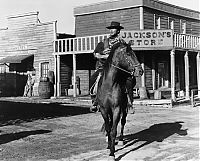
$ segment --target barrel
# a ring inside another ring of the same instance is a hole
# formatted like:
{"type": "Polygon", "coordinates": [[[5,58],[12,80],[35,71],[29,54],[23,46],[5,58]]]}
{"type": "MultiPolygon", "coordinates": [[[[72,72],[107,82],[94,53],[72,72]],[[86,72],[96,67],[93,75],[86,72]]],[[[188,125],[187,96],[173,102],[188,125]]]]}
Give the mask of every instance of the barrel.
{"type": "Polygon", "coordinates": [[[45,99],[49,99],[50,98],[52,93],[51,82],[49,82],[49,80],[44,78],[40,78],[40,80],[38,88],[38,93],[40,98],[45,99]]]}
{"type": "Polygon", "coordinates": [[[55,79],[54,72],[53,71],[49,71],[48,74],[49,81],[53,84],[55,84],[55,79]]]}

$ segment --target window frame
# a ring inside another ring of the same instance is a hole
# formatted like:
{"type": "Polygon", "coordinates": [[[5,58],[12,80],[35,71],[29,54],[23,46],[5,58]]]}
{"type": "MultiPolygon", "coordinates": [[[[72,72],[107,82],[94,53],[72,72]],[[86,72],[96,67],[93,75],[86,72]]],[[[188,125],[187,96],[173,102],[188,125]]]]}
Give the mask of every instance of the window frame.
{"type": "Polygon", "coordinates": [[[50,69],[50,63],[47,61],[43,62],[41,62],[40,67],[40,77],[48,77],[48,73],[50,69]]]}
{"type": "Polygon", "coordinates": [[[175,21],[174,18],[170,17],[168,17],[168,29],[170,29],[174,30],[174,25],[175,21]]]}
{"type": "Polygon", "coordinates": [[[186,29],[187,23],[186,25],[186,20],[180,19],[180,33],[182,34],[186,34],[186,29]]]}
{"type": "Polygon", "coordinates": [[[161,16],[157,14],[154,14],[154,29],[161,29],[161,16]]]}

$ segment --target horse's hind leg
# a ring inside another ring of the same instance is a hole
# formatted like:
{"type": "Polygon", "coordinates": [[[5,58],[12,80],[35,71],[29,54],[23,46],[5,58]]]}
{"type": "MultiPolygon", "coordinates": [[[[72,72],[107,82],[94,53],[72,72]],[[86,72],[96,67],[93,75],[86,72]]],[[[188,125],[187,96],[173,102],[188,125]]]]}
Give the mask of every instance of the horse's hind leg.
{"type": "Polygon", "coordinates": [[[121,124],[121,133],[120,133],[118,145],[121,146],[125,145],[124,144],[123,135],[124,137],[124,127],[126,123],[127,111],[126,109],[123,109],[122,113],[121,124]]]}

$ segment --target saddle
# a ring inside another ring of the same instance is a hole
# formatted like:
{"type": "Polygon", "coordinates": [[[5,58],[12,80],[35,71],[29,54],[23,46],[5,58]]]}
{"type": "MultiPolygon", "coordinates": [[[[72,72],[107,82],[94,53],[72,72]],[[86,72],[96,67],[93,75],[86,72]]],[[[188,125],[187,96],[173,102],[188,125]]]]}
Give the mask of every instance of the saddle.
{"type": "Polygon", "coordinates": [[[100,72],[98,76],[97,77],[97,78],[95,82],[90,89],[90,94],[91,96],[95,96],[97,93],[98,84],[101,77],[102,76],[100,72]]]}

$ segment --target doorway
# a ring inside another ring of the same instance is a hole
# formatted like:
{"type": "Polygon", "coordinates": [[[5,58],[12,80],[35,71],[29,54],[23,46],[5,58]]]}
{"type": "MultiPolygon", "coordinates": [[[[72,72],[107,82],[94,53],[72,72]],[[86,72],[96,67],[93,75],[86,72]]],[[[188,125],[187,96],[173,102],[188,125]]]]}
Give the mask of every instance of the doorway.
{"type": "Polygon", "coordinates": [[[169,86],[168,75],[168,71],[169,71],[168,67],[168,63],[166,62],[159,62],[157,65],[157,72],[158,70],[157,77],[157,87],[159,88],[163,87],[167,87],[169,86]]]}

